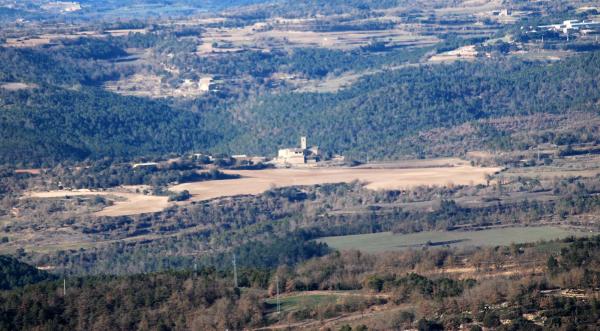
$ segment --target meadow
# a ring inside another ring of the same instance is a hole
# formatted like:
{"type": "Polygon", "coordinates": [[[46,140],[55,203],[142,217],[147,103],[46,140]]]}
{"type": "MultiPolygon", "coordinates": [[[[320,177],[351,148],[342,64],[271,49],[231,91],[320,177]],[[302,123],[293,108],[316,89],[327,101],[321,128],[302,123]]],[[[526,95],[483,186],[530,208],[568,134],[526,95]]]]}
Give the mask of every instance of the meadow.
{"type": "Polygon", "coordinates": [[[355,249],[372,253],[376,252],[393,251],[424,247],[489,246],[508,245],[514,243],[526,243],[557,239],[572,236],[582,236],[591,235],[592,233],[550,226],[540,227],[520,227],[500,228],[477,231],[436,231],[405,234],[396,234],[389,232],[320,238],[319,242],[323,242],[336,249],[343,250],[350,250],[355,249]]]}

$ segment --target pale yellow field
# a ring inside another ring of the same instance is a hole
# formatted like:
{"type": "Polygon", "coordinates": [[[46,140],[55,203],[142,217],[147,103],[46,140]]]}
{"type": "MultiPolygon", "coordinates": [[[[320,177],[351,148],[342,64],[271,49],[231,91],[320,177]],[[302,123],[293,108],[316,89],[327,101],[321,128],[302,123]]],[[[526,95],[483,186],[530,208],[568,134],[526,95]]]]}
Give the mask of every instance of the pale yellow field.
{"type": "Polygon", "coordinates": [[[37,84],[28,83],[14,82],[11,82],[7,83],[0,83],[0,88],[11,91],[17,91],[21,90],[37,88],[37,84]]]}
{"type": "Polygon", "coordinates": [[[112,81],[106,82],[104,86],[107,90],[123,95],[139,96],[153,98],[177,97],[184,98],[195,98],[208,92],[212,81],[212,77],[208,76],[195,81],[186,78],[182,83],[175,87],[171,86],[163,81],[163,77],[147,72],[143,73],[137,73],[127,77],[124,77],[117,81],[112,81]]]}
{"type": "Polygon", "coordinates": [[[3,46],[10,47],[19,47],[26,48],[43,46],[52,43],[53,40],[64,39],[76,39],[82,37],[104,38],[108,35],[115,37],[127,36],[130,33],[139,33],[144,34],[148,32],[144,29],[122,29],[120,30],[108,30],[103,33],[96,31],[79,31],[68,33],[46,33],[39,35],[15,38],[7,38],[3,46]]]}
{"type": "Polygon", "coordinates": [[[217,28],[209,28],[202,36],[203,44],[198,49],[198,55],[222,52],[236,51],[246,48],[266,49],[289,46],[296,47],[320,47],[336,49],[351,49],[367,45],[375,38],[385,39],[396,45],[426,45],[433,44],[439,41],[437,37],[420,35],[398,28],[386,30],[353,31],[333,32],[319,32],[307,30],[305,24],[311,20],[301,20],[293,24],[284,24],[280,21],[272,20],[241,28],[231,28],[227,29],[217,28]],[[226,43],[230,46],[225,49],[212,47],[213,42],[220,44],[226,43]]]}
{"type": "Polygon", "coordinates": [[[240,174],[242,178],[229,180],[213,181],[179,184],[170,188],[173,192],[187,190],[193,195],[192,200],[198,201],[227,196],[259,194],[275,187],[282,187],[300,185],[313,185],[331,183],[350,182],[356,180],[366,183],[367,188],[377,190],[405,189],[421,185],[432,186],[481,184],[485,182],[485,175],[497,172],[501,168],[481,168],[464,165],[450,167],[406,168],[394,168],[379,166],[375,168],[362,167],[356,168],[308,168],[286,169],[271,169],[256,171],[249,170],[241,171],[225,171],[231,174],[240,174]]]}
{"type": "MultiPolygon", "coordinates": [[[[192,195],[191,201],[199,201],[231,196],[260,194],[274,187],[298,186],[357,181],[364,182],[369,189],[378,190],[406,189],[417,186],[471,185],[485,183],[485,175],[500,171],[500,168],[491,168],[473,167],[463,160],[448,158],[449,159],[416,160],[371,164],[358,167],[303,168],[225,171],[225,173],[241,175],[239,179],[209,181],[179,184],[168,188],[172,191],[179,192],[187,189],[192,195]]],[[[166,196],[157,196],[135,193],[135,187],[122,187],[111,191],[63,190],[28,193],[24,198],[57,198],[98,195],[118,198],[113,200],[114,204],[93,214],[97,216],[119,216],[158,212],[172,205],[166,196]]]]}
{"type": "Polygon", "coordinates": [[[473,60],[477,57],[477,52],[474,45],[468,45],[454,50],[439,54],[437,54],[429,58],[429,62],[439,63],[446,62],[453,62],[459,60],[473,60]]]}
{"type": "Polygon", "coordinates": [[[104,196],[115,196],[123,199],[121,200],[115,200],[113,205],[104,209],[94,214],[97,216],[117,216],[132,215],[144,213],[159,212],[169,206],[168,197],[164,196],[158,196],[146,195],[139,193],[135,193],[115,191],[101,191],[79,190],[72,191],[62,190],[54,191],[32,192],[25,196],[28,198],[59,198],[79,196],[93,196],[97,195],[104,196]]]}

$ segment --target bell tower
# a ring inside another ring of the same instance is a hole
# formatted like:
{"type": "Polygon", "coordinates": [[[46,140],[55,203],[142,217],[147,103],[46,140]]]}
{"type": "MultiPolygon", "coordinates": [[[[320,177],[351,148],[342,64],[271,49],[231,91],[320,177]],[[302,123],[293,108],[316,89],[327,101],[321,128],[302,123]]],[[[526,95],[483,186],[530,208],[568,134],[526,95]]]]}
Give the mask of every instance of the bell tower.
{"type": "Polygon", "coordinates": [[[300,146],[301,144],[301,149],[302,149],[306,150],[307,148],[307,140],[306,136],[301,136],[301,142],[300,146]]]}

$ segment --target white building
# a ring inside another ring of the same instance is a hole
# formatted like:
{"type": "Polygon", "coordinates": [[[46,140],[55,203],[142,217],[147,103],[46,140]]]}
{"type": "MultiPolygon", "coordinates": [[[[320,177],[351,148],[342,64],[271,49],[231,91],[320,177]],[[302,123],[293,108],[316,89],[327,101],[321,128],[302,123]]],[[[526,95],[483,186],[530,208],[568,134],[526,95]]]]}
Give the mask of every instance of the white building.
{"type": "Polygon", "coordinates": [[[310,164],[315,164],[321,160],[320,152],[318,146],[313,146],[308,149],[307,142],[307,138],[303,135],[300,140],[300,147],[288,148],[283,149],[279,149],[277,158],[274,160],[276,164],[284,166],[288,166],[310,164]]]}

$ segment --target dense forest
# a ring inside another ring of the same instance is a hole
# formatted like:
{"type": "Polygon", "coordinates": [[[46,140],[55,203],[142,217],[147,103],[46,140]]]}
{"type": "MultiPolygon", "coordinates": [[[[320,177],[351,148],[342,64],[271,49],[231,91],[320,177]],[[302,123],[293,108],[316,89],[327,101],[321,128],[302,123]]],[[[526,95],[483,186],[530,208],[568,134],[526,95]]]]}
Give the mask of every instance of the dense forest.
{"type": "MultiPolygon", "coordinates": [[[[239,287],[235,287],[233,271],[221,271],[204,267],[184,271],[122,276],[106,276],[70,277],[62,281],[37,279],[35,284],[0,292],[2,311],[0,329],[104,330],[108,329],[173,330],[196,329],[206,330],[239,329],[263,326],[279,322],[289,323],[314,318],[321,321],[351,313],[362,315],[372,306],[392,308],[389,313],[369,319],[368,327],[361,325],[355,327],[360,330],[375,329],[397,330],[415,327],[421,330],[457,329],[463,324],[479,331],[483,327],[499,330],[556,330],[571,329],[592,330],[597,327],[600,304],[596,298],[586,300],[560,295],[560,289],[577,289],[592,293],[598,286],[600,237],[577,239],[569,238],[564,241],[482,249],[462,249],[415,250],[375,255],[356,252],[336,252],[290,267],[268,268],[242,268],[239,273],[239,287]],[[301,304],[298,309],[275,314],[273,300],[277,290],[285,294],[317,290],[354,290],[357,296],[319,305],[301,304]],[[475,266],[479,273],[492,273],[508,266],[531,266],[532,259],[545,272],[517,274],[510,278],[477,278],[458,279],[435,273],[445,268],[475,266]],[[547,252],[548,244],[559,248],[547,252]]],[[[342,326],[339,330],[350,330],[350,326],[342,326]]]]}
{"type": "Polygon", "coordinates": [[[0,290],[9,290],[15,288],[22,287],[29,284],[32,284],[47,280],[52,280],[56,278],[55,276],[24,263],[21,262],[11,257],[5,256],[0,256],[0,290]]]}
{"type": "Polygon", "coordinates": [[[262,325],[264,309],[258,297],[250,293],[242,293],[237,289],[232,288],[230,281],[224,279],[213,270],[207,269],[192,273],[170,273],[143,275],[136,275],[128,277],[104,277],[69,279],[67,295],[60,294],[62,282],[47,282],[12,292],[2,292],[2,311],[5,312],[0,323],[0,328],[6,330],[20,330],[40,328],[58,330],[155,329],[159,330],[184,329],[212,330],[225,329],[239,330],[246,326],[262,325]]]}
{"type": "MultiPolygon", "coordinates": [[[[72,172],[65,169],[54,169],[49,177],[59,178],[60,186],[79,189],[84,188],[94,189],[101,188],[107,188],[125,185],[146,185],[154,187],[165,187],[169,184],[176,183],[195,182],[213,180],[222,180],[239,178],[240,175],[226,174],[214,168],[203,171],[198,171],[191,165],[172,163],[164,167],[150,166],[135,168],[129,164],[112,164],[106,161],[94,163],[94,167],[83,168],[78,171],[72,172]]],[[[59,186],[55,181],[54,186],[59,186]]]]}
{"type": "Polygon", "coordinates": [[[62,63],[38,51],[0,49],[0,56],[4,65],[0,76],[3,81],[22,81],[38,85],[32,89],[17,91],[0,90],[2,114],[0,121],[2,140],[1,148],[3,162],[22,162],[37,164],[67,159],[81,159],[87,157],[163,154],[169,152],[181,152],[198,149],[206,149],[219,143],[229,131],[225,129],[227,116],[221,113],[222,126],[206,125],[207,120],[197,113],[176,110],[164,102],[116,95],[93,86],[94,75],[73,63],[62,63]]]}
{"type": "MultiPolygon", "coordinates": [[[[423,155],[427,150],[415,140],[399,140],[414,136],[425,130],[443,127],[448,128],[477,120],[507,116],[522,116],[536,113],[597,112],[598,91],[596,90],[600,53],[583,54],[552,64],[506,60],[483,60],[479,62],[412,67],[366,76],[351,87],[335,93],[285,93],[247,98],[239,104],[197,101],[192,112],[168,101],[121,96],[102,90],[96,84],[118,73],[115,68],[105,64],[81,66],[79,57],[86,57],[91,50],[74,52],[65,47],[50,55],[34,50],[0,49],[3,65],[0,74],[1,81],[17,81],[36,84],[35,88],[16,91],[1,89],[3,115],[0,119],[2,130],[2,162],[17,162],[35,164],[51,162],[67,158],[82,159],[87,157],[152,155],[195,150],[228,151],[239,153],[272,154],[279,146],[292,144],[298,135],[307,134],[327,151],[341,153],[357,158],[365,158],[367,154],[381,158],[394,158],[403,155],[423,155]]],[[[356,56],[317,51],[300,50],[293,53],[289,71],[309,76],[321,76],[345,64],[354,69],[356,56]],[[320,61],[322,68],[305,65],[320,61]]],[[[290,60],[276,55],[255,57],[248,54],[231,58],[235,67],[218,65],[224,74],[233,74],[230,70],[266,70],[255,66],[250,69],[250,63],[261,63],[265,65],[290,60]]],[[[85,47],[93,49],[108,46],[104,43],[84,43],[85,47]]],[[[267,73],[249,72],[255,76],[271,75],[274,69],[268,69],[267,73]]],[[[400,52],[406,62],[412,58],[410,52],[400,52]]],[[[118,48],[109,48],[107,56],[120,53],[118,48]]],[[[368,67],[368,61],[356,62],[368,67]]],[[[215,66],[208,61],[201,66],[215,66]]]]}
{"type": "Polygon", "coordinates": [[[597,112],[598,91],[595,87],[600,60],[600,52],[575,57],[553,64],[511,61],[467,63],[409,68],[366,77],[350,88],[333,94],[303,93],[282,94],[264,98],[254,104],[245,112],[247,121],[255,128],[252,139],[246,134],[230,143],[231,149],[258,152],[272,150],[281,145],[289,145],[297,135],[306,133],[326,150],[364,158],[368,152],[373,157],[392,157],[404,154],[418,155],[423,147],[414,144],[398,145],[398,139],[416,134],[420,131],[440,127],[448,128],[478,119],[528,115],[541,112],[560,113],[579,110],[597,112]],[[287,133],[284,135],[273,135],[271,131],[287,133]]]}

